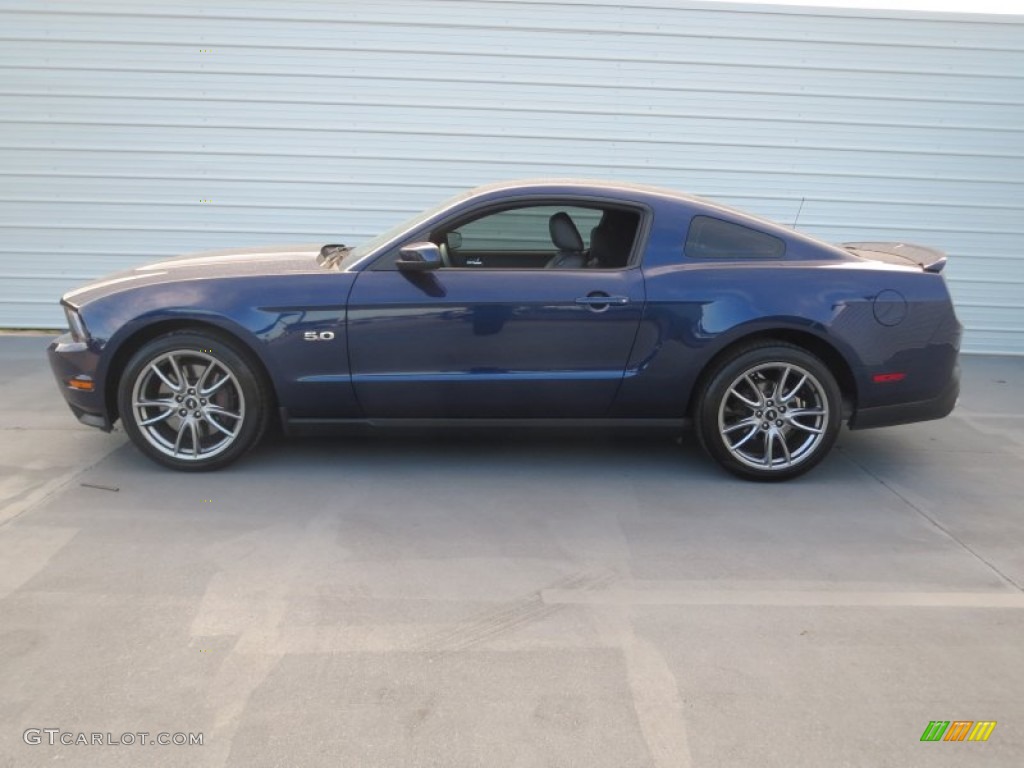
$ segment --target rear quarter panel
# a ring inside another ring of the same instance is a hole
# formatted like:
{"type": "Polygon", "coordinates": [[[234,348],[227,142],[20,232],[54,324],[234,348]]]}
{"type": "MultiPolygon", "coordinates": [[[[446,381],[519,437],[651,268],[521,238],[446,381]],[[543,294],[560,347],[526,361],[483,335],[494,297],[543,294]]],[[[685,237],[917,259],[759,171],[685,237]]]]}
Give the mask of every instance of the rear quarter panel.
{"type": "Polygon", "coordinates": [[[787,239],[787,258],[776,260],[691,261],[682,252],[689,220],[697,211],[666,206],[657,212],[643,265],[648,300],[613,415],[630,417],[683,416],[703,372],[716,355],[742,340],[785,330],[810,334],[831,346],[846,362],[853,379],[855,408],[916,402],[937,396],[954,373],[961,332],[942,276],[917,269],[862,261],[840,250],[778,228],[771,232],[787,239]],[[903,380],[877,383],[874,374],[904,372],[903,380]]]}

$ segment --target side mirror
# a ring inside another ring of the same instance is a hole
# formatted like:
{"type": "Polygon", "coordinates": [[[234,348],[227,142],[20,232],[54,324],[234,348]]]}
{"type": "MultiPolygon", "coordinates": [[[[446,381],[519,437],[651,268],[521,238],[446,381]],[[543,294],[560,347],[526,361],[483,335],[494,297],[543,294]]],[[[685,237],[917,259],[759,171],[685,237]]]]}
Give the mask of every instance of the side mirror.
{"type": "Polygon", "coordinates": [[[417,242],[401,248],[396,264],[401,271],[424,271],[438,269],[443,265],[439,246],[431,242],[417,242]]]}

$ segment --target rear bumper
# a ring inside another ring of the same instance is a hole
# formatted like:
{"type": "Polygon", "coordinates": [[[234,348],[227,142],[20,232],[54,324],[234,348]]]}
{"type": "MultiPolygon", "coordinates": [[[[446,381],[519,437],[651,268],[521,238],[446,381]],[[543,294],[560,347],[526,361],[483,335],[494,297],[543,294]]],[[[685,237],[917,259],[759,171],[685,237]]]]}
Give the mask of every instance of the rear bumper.
{"type": "Polygon", "coordinates": [[[849,422],[849,429],[863,429],[897,425],[943,418],[951,412],[956,404],[960,388],[960,369],[958,364],[953,370],[950,380],[940,394],[934,398],[928,400],[858,409],[849,422]]]}
{"type": "Polygon", "coordinates": [[[74,341],[69,333],[56,338],[48,347],[47,355],[59,389],[76,418],[82,423],[108,432],[112,430],[112,424],[106,407],[101,383],[97,380],[96,373],[99,355],[88,343],[74,341]],[[73,388],[67,383],[73,379],[86,379],[93,382],[94,388],[91,392],[73,388]]]}

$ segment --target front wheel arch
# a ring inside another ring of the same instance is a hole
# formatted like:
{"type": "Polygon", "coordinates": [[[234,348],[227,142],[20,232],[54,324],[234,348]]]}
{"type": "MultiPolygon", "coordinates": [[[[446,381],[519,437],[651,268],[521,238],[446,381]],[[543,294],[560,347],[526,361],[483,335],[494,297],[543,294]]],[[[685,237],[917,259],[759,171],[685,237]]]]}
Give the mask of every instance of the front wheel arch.
{"type": "Polygon", "coordinates": [[[234,345],[245,356],[246,360],[261,379],[272,400],[273,411],[277,412],[277,394],[273,379],[262,358],[243,337],[217,324],[192,318],[157,321],[137,329],[119,343],[106,369],[104,377],[104,396],[110,425],[120,417],[117,399],[122,377],[129,361],[138,350],[154,339],[173,332],[195,332],[215,335],[234,345]]]}
{"type": "Polygon", "coordinates": [[[160,465],[183,471],[200,471],[218,469],[232,463],[256,446],[264,435],[271,413],[270,391],[239,344],[221,334],[189,329],[169,332],[152,339],[137,350],[127,363],[118,385],[118,400],[124,430],[139,450],[160,465]]]}

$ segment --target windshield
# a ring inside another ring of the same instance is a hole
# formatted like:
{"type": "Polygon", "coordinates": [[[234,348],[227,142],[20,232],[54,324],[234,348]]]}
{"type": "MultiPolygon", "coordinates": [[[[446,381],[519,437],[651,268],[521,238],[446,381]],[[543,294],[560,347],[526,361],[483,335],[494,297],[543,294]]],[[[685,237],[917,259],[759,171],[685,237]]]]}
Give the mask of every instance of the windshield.
{"type": "Polygon", "coordinates": [[[470,192],[462,192],[438,204],[403,221],[371,239],[347,251],[340,260],[328,262],[327,266],[336,266],[343,271],[358,262],[364,257],[407,231],[416,229],[420,223],[429,219],[449,207],[469,197],[470,192]]]}

